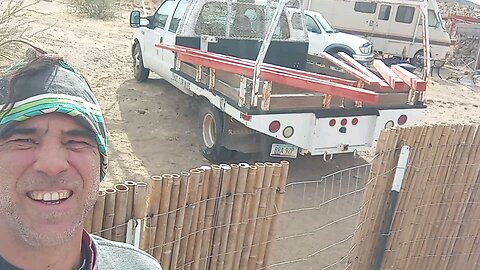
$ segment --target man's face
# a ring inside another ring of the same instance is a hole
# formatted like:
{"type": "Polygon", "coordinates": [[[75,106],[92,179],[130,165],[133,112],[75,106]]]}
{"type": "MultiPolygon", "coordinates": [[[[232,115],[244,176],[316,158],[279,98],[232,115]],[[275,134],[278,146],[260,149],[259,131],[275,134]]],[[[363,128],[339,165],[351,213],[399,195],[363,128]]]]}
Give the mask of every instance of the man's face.
{"type": "Polygon", "coordinates": [[[67,241],[82,228],[82,224],[86,214],[93,207],[98,193],[100,174],[100,157],[94,134],[81,126],[71,117],[61,114],[51,113],[21,122],[0,138],[0,233],[7,233],[15,235],[17,239],[33,246],[49,246],[61,244],[67,241]]]}

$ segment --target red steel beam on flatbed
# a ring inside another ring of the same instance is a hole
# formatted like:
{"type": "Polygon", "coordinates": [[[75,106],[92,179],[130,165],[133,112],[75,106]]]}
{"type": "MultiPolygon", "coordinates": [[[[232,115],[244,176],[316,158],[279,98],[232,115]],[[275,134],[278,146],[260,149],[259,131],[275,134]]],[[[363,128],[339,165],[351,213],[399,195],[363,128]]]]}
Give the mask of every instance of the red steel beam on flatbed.
{"type": "Polygon", "coordinates": [[[380,84],[380,88],[383,89],[391,89],[389,85],[390,84],[388,84],[373,73],[364,66],[345,53],[343,52],[339,52],[338,55],[349,64],[362,73],[376,81],[380,84]]]}
{"type": "Polygon", "coordinates": [[[179,53],[178,58],[179,60],[193,64],[201,65],[206,67],[210,67],[225,71],[242,75],[247,76],[253,76],[254,70],[251,66],[249,66],[237,63],[232,63],[225,60],[215,59],[204,57],[200,57],[196,55],[188,53],[179,53]]]}
{"type": "MultiPolygon", "coordinates": [[[[310,76],[294,73],[288,73],[283,69],[275,70],[273,65],[270,67],[263,69],[260,75],[262,79],[290,86],[303,89],[360,101],[373,104],[379,102],[379,94],[372,91],[362,89],[351,86],[319,79],[314,76],[310,76]]],[[[254,65],[250,65],[239,59],[234,57],[219,57],[219,54],[209,53],[199,53],[195,52],[196,49],[172,47],[171,45],[160,45],[159,48],[172,49],[177,52],[180,61],[196,64],[246,76],[253,76],[254,65]]]]}
{"type": "Polygon", "coordinates": [[[408,85],[413,89],[417,91],[426,91],[427,84],[426,81],[425,81],[421,79],[417,76],[398,65],[392,65],[391,70],[399,77],[408,85]]]}
{"type": "Polygon", "coordinates": [[[342,69],[346,72],[360,80],[370,85],[377,87],[381,87],[379,82],[373,79],[359,71],[350,66],[329,54],[325,52],[321,52],[321,54],[320,55],[335,65],[341,68],[342,69]]]}
{"type": "MultiPolygon", "coordinates": [[[[254,67],[255,65],[255,61],[226,55],[203,51],[196,49],[175,45],[170,45],[161,43],[154,46],[161,48],[168,49],[179,53],[186,52],[197,55],[206,56],[213,58],[249,66],[254,67]]],[[[277,72],[283,72],[289,74],[295,73],[300,76],[313,77],[318,79],[352,86],[356,85],[355,81],[324,75],[305,71],[273,65],[271,64],[263,63],[260,71],[269,70],[273,70],[277,72]]]]}
{"type": "Polygon", "coordinates": [[[275,82],[297,88],[305,89],[310,91],[322,93],[329,95],[336,96],[353,100],[360,101],[371,104],[375,104],[379,102],[379,94],[375,92],[351,86],[344,85],[330,82],[320,81],[313,78],[308,78],[296,76],[290,76],[285,74],[272,71],[266,71],[261,73],[260,77],[265,80],[275,82]]]}
{"type": "Polygon", "coordinates": [[[404,90],[406,86],[406,85],[403,80],[396,75],[391,69],[380,60],[374,60],[373,62],[373,66],[389,84],[394,90],[404,90]]]}

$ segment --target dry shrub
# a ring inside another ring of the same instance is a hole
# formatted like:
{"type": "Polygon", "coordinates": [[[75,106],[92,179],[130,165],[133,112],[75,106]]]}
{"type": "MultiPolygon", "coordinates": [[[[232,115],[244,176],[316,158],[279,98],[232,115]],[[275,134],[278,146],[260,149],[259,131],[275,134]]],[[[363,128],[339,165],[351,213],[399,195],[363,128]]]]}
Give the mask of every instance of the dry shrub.
{"type": "Polygon", "coordinates": [[[41,0],[32,0],[28,1],[22,0],[0,0],[0,62],[7,60],[11,54],[12,49],[13,51],[12,45],[3,45],[5,41],[13,39],[22,38],[27,30],[31,22],[26,15],[28,9],[39,2],[41,0]]]}
{"type": "Polygon", "coordinates": [[[89,17],[99,19],[106,20],[112,18],[115,13],[116,0],[70,0],[72,5],[77,13],[83,14],[89,17]]]}

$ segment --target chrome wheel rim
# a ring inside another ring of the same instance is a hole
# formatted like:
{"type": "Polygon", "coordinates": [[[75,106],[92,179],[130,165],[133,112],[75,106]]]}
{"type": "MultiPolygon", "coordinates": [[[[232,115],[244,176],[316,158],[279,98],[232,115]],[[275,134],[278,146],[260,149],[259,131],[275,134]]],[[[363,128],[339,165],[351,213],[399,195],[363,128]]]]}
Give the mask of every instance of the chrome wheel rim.
{"type": "Polygon", "coordinates": [[[206,147],[211,148],[214,146],[215,142],[215,133],[216,127],[215,120],[212,114],[208,113],[204,116],[202,128],[203,138],[204,143],[206,147]]]}

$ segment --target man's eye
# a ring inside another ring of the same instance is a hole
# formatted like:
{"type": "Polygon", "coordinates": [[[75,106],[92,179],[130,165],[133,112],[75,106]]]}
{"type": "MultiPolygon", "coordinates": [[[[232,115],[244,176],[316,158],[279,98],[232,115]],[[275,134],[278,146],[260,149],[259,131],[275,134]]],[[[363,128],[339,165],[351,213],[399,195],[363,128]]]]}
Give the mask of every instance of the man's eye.
{"type": "Polygon", "coordinates": [[[6,142],[16,147],[19,149],[29,149],[35,146],[37,143],[34,139],[30,138],[12,138],[6,142]]]}
{"type": "Polygon", "coordinates": [[[74,149],[78,149],[86,147],[91,147],[92,145],[91,143],[87,141],[77,140],[70,140],[66,142],[67,146],[72,148],[74,149]]]}
{"type": "Polygon", "coordinates": [[[36,143],[33,139],[27,138],[19,138],[11,140],[16,143],[34,144],[36,144],[36,143]]]}

